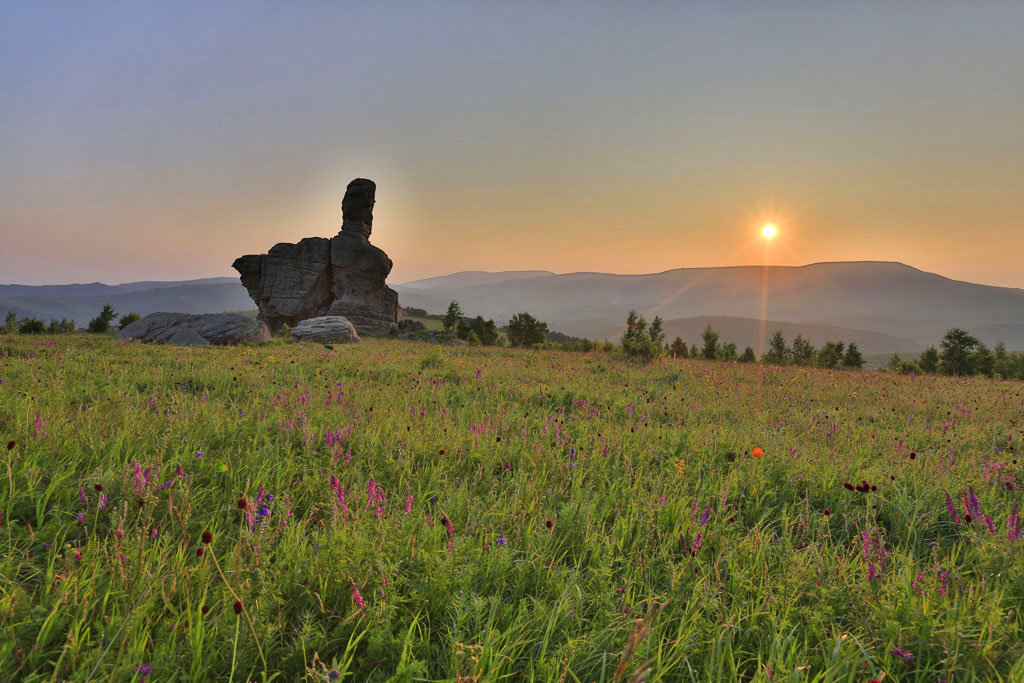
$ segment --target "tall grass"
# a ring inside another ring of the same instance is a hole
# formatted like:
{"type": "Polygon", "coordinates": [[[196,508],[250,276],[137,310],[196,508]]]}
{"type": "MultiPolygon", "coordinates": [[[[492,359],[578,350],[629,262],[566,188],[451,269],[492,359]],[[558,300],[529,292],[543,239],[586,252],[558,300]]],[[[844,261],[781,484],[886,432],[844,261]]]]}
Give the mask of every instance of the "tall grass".
{"type": "Polygon", "coordinates": [[[271,680],[654,681],[911,681],[1024,680],[1024,546],[1019,527],[1023,401],[1021,383],[664,360],[640,368],[611,355],[440,347],[392,340],[368,340],[334,349],[275,341],[260,348],[154,348],[77,334],[70,337],[0,337],[0,543],[0,676],[16,680],[271,680]]]}

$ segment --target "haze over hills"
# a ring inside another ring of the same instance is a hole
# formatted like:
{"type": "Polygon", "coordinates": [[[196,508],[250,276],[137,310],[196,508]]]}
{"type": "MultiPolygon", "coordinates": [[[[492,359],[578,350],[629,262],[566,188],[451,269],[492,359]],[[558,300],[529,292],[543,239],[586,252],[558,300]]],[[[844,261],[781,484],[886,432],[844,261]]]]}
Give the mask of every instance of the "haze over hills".
{"type": "Polygon", "coordinates": [[[826,333],[854,341],[862,333],[866,351],[877,352],[918,349],[937,342],[949,327],[960,326],[992,345],[1001,338],[1009,348],[1024,348],[1024,290],[957,281],[895,262],[833,262],[798,266],[750,266],[677,269],[654,274],[636,275],[585,273],[539,276],[484,282],[478,277],[465,276],[466,284],[453,277],[418,281],[417,287],[395,286],[402,304],[442,313],[451,300],[458,300],[466,315],[480,314],[503,322],[519,311],[527,311],[565,333],[594,338],[617,338],[629,310],[634,309],[649,318],[658,315],[680,330],[692,329],[694,317],[723,316],[761,321],[763,297],[769,336],[776,328],[802,330],[806,325],[835,327],[826,333]]]}
{"type": "MultiPolygon", "coordinates": [[[[1000,339],[1011,349],[1024,349],[1024,290],[961,282],[894,262],[836,262],[798,266],[689,268],[644,275],[620,275],[588,272],[559,274],[541,270],[496,272],[467,271],[395,285],[402,305],[442,314],[451,300],[458,300],[467,315],[482,315],[501,324],[523,310],[547,322],[553,330],[594,339],[619,339],[628,310],[634,309],[649,318],[661,314],[669,340],[678,336],[693,344],[708,323],[721,333],[721,340],[759,348],[762,293],[766,293],[765,336],[779,329],[790,341],[799,332],[819,346],[825,339],[855,341],[865,353],[913,352],[938,342],[949,327],[961,326],[991,345],[1000,339]]],[[[0,314],[12,309],[20,316],[72,318],[82,327],[108,302],[120,313],[170,311],[201,313],[254,309],[253,302],[237,278],[221,277],[187,281],[73,284],[36,286],[0,285],[0,314]]]]}

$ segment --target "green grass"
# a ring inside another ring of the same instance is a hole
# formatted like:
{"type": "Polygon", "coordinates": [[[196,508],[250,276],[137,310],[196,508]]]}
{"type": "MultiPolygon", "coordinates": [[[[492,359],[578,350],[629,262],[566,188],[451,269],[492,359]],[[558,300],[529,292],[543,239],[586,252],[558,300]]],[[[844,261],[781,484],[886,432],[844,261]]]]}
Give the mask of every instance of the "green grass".
{"type": "Polygon", "coordinates": [[[1007,523],[1021,499],[1018,455],[1024,410],[1021,383],[666,360],[639,367],[612,355],[452,347],[371,338],[333,350],[276,340],[262,347],[192,349],[121,344],[92,335],[0,337],[0,660],[12,680],[141,681],[194,681],[325,680],[332,668],[351,681],[629,681],[747,681],[1024,681],[1024,540],[1009,540],[1007,523]],[[991,521],[955,522],[945,508],[949,492],[961,518],[970,486],[991,521]],[[864,494],[843,487],[864,479],[878,489],[864,494]]]}

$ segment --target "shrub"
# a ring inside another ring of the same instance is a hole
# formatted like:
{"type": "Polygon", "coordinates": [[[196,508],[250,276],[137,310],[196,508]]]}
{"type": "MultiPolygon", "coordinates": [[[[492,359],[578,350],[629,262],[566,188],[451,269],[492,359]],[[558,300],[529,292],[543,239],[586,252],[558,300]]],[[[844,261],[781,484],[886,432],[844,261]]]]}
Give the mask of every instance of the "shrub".
{"type": "Polygon", "coordinates": [[[141,315],[135,312],[131,312],[123,315],[119,319],[119,329],[124,329],[128,325],[132,323],[141,319],[141,315]]]}
{"type": "Polygon", "coordinates": [[[105,304],[100,314],[90,321],[87,328],[89,332],[98,333],[107,333],[110,329],[110,327],[117,315],[113,308],[110,304],[105,304]]]}
{"type": "Polygon", "coordinates": [[[43,321],[32,317],[28,317],[20,320],[18,326],[18,332],[21,334],[40,334],[46,332],[46,326],[43,321]]]}

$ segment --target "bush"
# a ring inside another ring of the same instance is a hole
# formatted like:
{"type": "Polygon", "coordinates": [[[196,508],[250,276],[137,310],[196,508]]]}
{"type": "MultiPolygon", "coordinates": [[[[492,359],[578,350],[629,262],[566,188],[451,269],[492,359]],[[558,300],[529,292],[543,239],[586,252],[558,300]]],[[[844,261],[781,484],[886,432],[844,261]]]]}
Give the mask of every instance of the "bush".
{"type": "Polygon", "coordinates": [[[33,317],[28,317],[20,320],[18,326],[18,332],[21,334],[40,334],[46,332],[46,326],[44,322],[33,317]]]}
{"type": "Polygon", "coordinates": [[[513,316],[505,329],[511,346],[528,347],[544,342],[548,333],[548,327],[546,323],[538,320],[525,311],[513,316]]]}
{"type": "Polygon", "coordinates": [[[124,329],[128,325],[132,323],[141,319],[141,315],[134,312],[133,312],[122,315],[119,320],[119,329],[124,329]]]}

